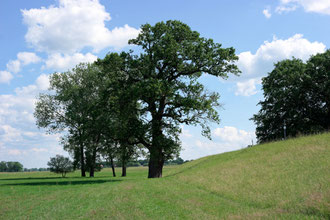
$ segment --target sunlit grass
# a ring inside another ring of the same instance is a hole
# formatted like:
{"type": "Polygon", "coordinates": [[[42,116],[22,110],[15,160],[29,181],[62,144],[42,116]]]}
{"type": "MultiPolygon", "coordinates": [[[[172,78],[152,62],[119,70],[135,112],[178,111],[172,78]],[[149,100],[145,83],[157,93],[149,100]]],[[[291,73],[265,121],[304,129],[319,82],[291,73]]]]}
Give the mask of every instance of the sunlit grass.
{"type": "Polygon", "coordinates": [[[97,173],[95,178],[79,178],[79,172],[69,174],[67,178],[62,178],[58,175],[47,172],[21,173],[0,173],[0,219],[159,219],[217,219],[221,218],[234,219],[330,219],[330,133],[325,134],[260,145],[238,151],[202,158],[179,166],[165,167],[163,179],[147,179],[147,168],[129,168],[127,177],[112,177],[109,168],[97,173]]]}

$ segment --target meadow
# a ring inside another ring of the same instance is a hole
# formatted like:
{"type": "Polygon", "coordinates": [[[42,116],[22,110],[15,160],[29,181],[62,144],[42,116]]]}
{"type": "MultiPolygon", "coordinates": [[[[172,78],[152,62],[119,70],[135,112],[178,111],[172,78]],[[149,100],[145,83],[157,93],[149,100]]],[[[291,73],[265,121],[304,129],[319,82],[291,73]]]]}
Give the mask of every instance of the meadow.
{"type": "MultiPolygon", "coordinates": [[[[0,219],[330,219],[330,133],[304,137],[254,146],[237,151],[210,156],[189,162],[182,165],[165,167],[163,178],[157,179],[147,179],[147,167],[128,168],[128,177],[112,177],[110,168],[97,173],[94,178],[81,178],[78,172],[68,174],[66,178],[62,178],[58,175],[48,172],[14,173],[0,173],[0,219]]],[[[120,176],[120,168],[116,173],[120,176]]]]}

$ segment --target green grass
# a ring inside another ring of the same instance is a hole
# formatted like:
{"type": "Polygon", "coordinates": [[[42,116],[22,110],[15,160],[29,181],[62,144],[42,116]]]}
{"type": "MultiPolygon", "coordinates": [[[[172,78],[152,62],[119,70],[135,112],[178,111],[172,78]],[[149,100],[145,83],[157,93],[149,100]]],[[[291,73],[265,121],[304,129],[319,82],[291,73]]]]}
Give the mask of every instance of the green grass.
{"type": "Polygon", "coordinates": [[[247,149],[202,158],[180,166],[164,167],[164,178],[158,179],[147,179],[147,168],[128,168],[128,177],[111,177],[111,173],[108,169],[96,174],[95,178],[79,178],[79,172],[69,174],[67,178],[62,178],[58,175],[47,172],[23,173],[0,173],[0,219],[152,219],[330,219],[330,133],[305,137],[255,146],[247,149]]]}

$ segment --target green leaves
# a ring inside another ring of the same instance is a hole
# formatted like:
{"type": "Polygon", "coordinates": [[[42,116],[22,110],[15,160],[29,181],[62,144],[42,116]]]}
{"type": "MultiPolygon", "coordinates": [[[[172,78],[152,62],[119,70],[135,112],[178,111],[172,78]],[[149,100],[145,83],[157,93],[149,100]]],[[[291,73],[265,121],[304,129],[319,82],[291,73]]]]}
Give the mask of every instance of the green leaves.
{"type": "Polygon", "coordinates": [[[61,173],[63,178],[64,176],[65,178],[66,173],[71,172],[73,172],[73,165],[69,158],[60,155],[56,155],[56,157],[50,158],[50,161],[46,164],[50,167],[50,171],[56,173],[61,173]]]}
{"type": "Polygon", "coordinates": [[[142,26],[140,35],[135,39],[130,41],[131,44],[140,45],[145,52],[137,59],[141,66],[145,66],[139,73],[143,80],[139,81],[137,87],[141,95],[140,100],[150,107],[145,110],[162,121],[164,117],[172,123],[200,124],[207,130],[206,121],[219,122],[219,118],[214,108],[220,105],[217,101],[219,95],[215,93],[209,93],[205,91],[203,86],[196,81],[204,73],[226,78],[228,73],[238,74],[240,72],[234,62],[238,59],[233,48],[221,48],[221,44],[214,43],[212,39],[207,39],[200,37],[199,33],[191,30],[189,26],[178,21],[159,22],[153,26],[147,24],[142,26]]]}
{"type": "Polygon", "coordinates": [[[308,60],[306,64],[301,60],[293,58],[290,60],[284,60],[275,64],[275,68],[267,77],[263,78],[262,82],[265,100],[260,102],[261,108],[258,114],[254,115],[252,119],[257,124],[256,132],[259,142],[274,140],[283,138],[283,128],[286,124],[288,136],[296,136],[299,134],[313,133],[328,129],[330,125],[330,98],[329,82],[330,76],[330,52],[329,50],[324,53],[313,56],[308,60]]]}
{"type": "Polygon", "coordinates": [[[179,21],[158,22],[153,26],[146,24],[141,27],[141,32],[137,38],[128,42],[141,47],[142,51],[141,55],[134,55],[132,51],[117,53],[108,53],[104,59],[99,59],[93,64],[81,64],[71,71],[53,74],[50,81],[51,87],[54,93],[41,95],[38,101],[35,114],[39,127],[47,127],[50,132],[57,132],[67,128],[70,135],[63,140],[77,139],[84,142],[84,146],[92,147],[94,156],[95,150],[102,146],[112,146],[111,143],[118,142],[124,152],[134,152],[137,145],[141,144],[151,152],[151,166],[161,168],[164,161],[178,155],[181,148],[179,137],[181,129],[179,124],[200,125],[203,129],[202,134],[210,138],[209,122],[219,122],[219,118],[216,108],[220,106],[218,102],[219,94],[209,92],[197,81],[204,73],[227,79],[229,72],[236,75],[240,72],[234,63],[238,59],[233,48],[223,48],[212,40],[201,37],[199,33],[191,30],[189,26],[179,21]]]}
{"type": "MultiPolygon", "coordinates": [[[[128,43],[140,46],[144,52],[136,59],[138,63],[137,73],[136,82],[135,86],[140,101],[145,108],[141,108],[141,115],[150,115],[149,122],[150,125],[148,132],[151,145],[149,148],[152,152],[151,157],[155,156],[156,158],[151,158],[151,163],[155,163],[162,164],[164,157],[168,157],[180,147],[178,136],[180,133],[180,124],[195,125],[200,125],[203,129],[202,134],[210,138],[210,130],[208,126],[208,122],[219,122],[219,117],[216,108],[221,105],[218,102],[219,94],[207,92],[202,84],[198,83],[198,79],[203,74],[209,74],[218,77],[227,78],[229,73],[237,75],[240,72],[234,62],[238,59],[233,48],[222,48],[220,44],[214,43],[212,39],[201,38],[199,33],[191,30],[189,26],[178,21],[157,22],[154,26],[148,24],[141,26],[141,32],[137,38],[128,43]]],[[[149,172],[149,177],[157,177],[161,176],[161,170],[159,174],[152,175],[149,172]]],[[[150,167],[160,167],[154,164],[150,167]]]]}

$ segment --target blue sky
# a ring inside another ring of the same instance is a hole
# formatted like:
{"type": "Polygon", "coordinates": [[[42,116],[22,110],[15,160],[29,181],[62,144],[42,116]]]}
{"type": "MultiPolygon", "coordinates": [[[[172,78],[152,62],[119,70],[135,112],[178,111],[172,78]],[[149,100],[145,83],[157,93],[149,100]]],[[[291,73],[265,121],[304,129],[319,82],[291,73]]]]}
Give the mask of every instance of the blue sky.
{"type": "Polygon", "coordinates": [[[210,38],[226,47],[234,47],[240,59],[237,64],[242,72],[240,77],[230,77],[226,81],[203,75],[201,80],[208,90],[220,92],[220,101],[223,106],[219,111],[221,121],[220,125],[212,124],[212,141],[200,136],[200,128],[183,126],[181,137],[183,149],[181,156],[185,159],[193,159],[212,154],[244,148],[255,139],[255,125],[248,119],[259,110],[257,103],[263,98],[260,83],[261,78],[271,71],[274,62],[294,56],[306,60],[313,54],[324,52],[330,46],[330,0],[324,0],[234,0],[206,0],[202,1],[192,0],[176,0],[160,1],[142,0],[138,1],[118,0],[40,0],[29,1],[12,0],[13,1],[0,1],[0,161],[20,161],[26,167],[45,167],[50,157],[60,153],[66,155],[58,141],[61,134],[46,134],[44,130],[37,129],[33,115],[34,103],[39,92],[45,92],[48,86],[48,74],[66,71],[80,62],[92,62],[98,57],[103,57],[109,51],[127,50],[127,40],[136,36],[142,24],[176,19],[188,24],[192,29],[200,32],[202,36],[210,38]]]}

